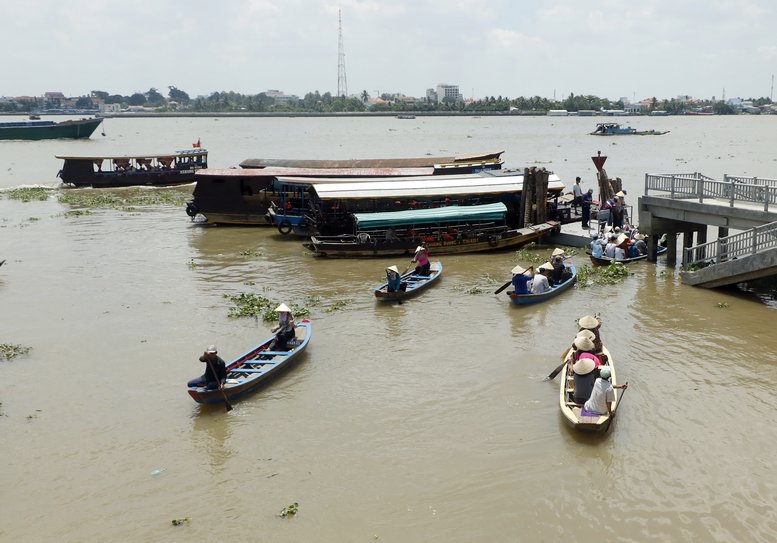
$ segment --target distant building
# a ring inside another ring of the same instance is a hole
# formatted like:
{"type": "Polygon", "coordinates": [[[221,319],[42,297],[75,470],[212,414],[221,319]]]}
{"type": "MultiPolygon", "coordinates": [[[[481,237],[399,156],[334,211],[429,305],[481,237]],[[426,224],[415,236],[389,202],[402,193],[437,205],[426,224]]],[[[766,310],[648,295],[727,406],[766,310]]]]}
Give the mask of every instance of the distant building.
{"type": "Polygon", "coordinates": [[[273,89],[265,91],[265,95],[269,97],[274,99],[276,103],[287,103],[300,100],[297,96],[293,95],[287,95],[283,92],[279,90],[271,90],[273,89]]]}
{"type": "Polygon", "coordinates": [[[99,112],[102,114],[106,114],[119,113],[121,110],[121,104],[116,103],[110,104],[101,103],[98,107],[99,112]]]}
{"type": "Polygon", "coordinates": [[[463,97],[459,91],[459,86],[440,83],[436,86],[437,102],[449,102],[458,103],[463,101],[463,97]]]}
{"type": "Polygon", "coordinates": [[[631,114],[638,114],[640,113],[642,108],[642,104],[640,103],[628,103],[624,105],[624,109],[626,113],[631,114]]]}
{"type": "Polygon", "coordinates": [[[428,102],[432,102],[434,103],[438,102],[438,96],[436,90],[432,88],[430,88],[426,90],[426,99],[428,102]]]}

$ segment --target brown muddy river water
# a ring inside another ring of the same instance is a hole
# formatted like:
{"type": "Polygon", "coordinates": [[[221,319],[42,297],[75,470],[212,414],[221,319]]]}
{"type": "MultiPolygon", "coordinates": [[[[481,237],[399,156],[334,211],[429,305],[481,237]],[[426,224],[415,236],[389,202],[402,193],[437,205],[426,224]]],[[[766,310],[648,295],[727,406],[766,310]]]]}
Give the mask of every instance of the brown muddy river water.
{"type": "Polygon", "coordinates": [[[665,136],[608,140],[586,135],[601,118],[484,118],[392,119],[110,119],[86,142],[0,142],[0,189],[37,184],[53,188],[46,201],[23,202],[0,196],[0,307],[0,343],[32,347],[30,354],[0,363],[0,541],[64,541],[468,542],[777,541],[777,460],[773,452],[777,347],[775,309],[749,293],[698,289],[680,284],[679,271],[663,262],[631,264],[632,275],[616,285],[579,287],[537,307],[516,307],[494,294],[518,260],[515,252],[447,257],[441,284],[403,305],[376,304],[371,289],[382,281],[384,266],[405,261],[319,259],[307,254],[300,243],[263,228],[202,227],[191,223],[182,206],[154,205],[127,209],[95,208],[80,216],[58,201],[56,154],[127,154],[185,149],[200,137],[214,167],[228,167],[253,157],[351,158],[505,150],[506,167],[546,166],[570,184],[581,174],[584,188],[595,186],[591,156],[602,150],[610,177],[621,176],[635,206],[646,173],[700,172],[720,179],[724,173],[777,178],[774,117],[636,118],[630,124],[641,129],[672,130],[665,136]],[[244,292],[308,306],[313,328],[311,345],[293,369],[225,412],[223,407],[197,405],[187,396],[185,382],[203,371],[197,358],[211,342],[227,360],[270,336],[271,324],[251,318],[229,319],[229,295],[244,292]],[[543,383],[574,335],[576,317],[599,312],[604,322],[602,336],[616,361],[619,379],[630,383],[611,433],[596,438],[567,429],[559,415],[557,381],[543,383]],[[298,514],[282,519],[279,511],[296,502],[298,514]]]}

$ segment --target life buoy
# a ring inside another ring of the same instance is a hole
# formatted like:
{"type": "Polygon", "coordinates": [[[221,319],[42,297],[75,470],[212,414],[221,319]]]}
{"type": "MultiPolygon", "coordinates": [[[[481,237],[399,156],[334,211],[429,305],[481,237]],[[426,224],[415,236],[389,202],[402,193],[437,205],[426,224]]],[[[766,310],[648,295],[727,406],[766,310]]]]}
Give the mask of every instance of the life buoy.
{"type": "Polygon", "coordinates": [[[490,236],[488,242],[490,247],[497,247],[498,245],[499,239],[498,237],[494,235],[495,236],[490,236]]]}
{"type": "Polygon", "coordinates": [[[292,228],[291,224],[288,220],[284,219],[278,226],[278,231],[283,235],[287,235],[291,232],[292,228]]]}
{"type": "Polygon", "coordinates": [[[197,215],[198,211],[198,210],[197,206],[193,203],[191,202],[186,204],[186,214],[193,218],[197,215]]]}

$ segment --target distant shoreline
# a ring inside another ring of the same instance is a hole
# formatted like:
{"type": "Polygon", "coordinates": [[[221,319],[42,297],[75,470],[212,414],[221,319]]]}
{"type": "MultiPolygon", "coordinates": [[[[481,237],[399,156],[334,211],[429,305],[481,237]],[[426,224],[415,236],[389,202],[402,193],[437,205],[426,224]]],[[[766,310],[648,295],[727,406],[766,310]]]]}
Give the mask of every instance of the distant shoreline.
{"type": "MultiPolygon", "coordinates": [[[[441,111],[419,112],[246,112],[126,112],[101,114],[89,112],[40,113],[41,116],[98,116],[104,118],[195,118],[199,117],[208,118],[218,117],[231,118],[253,117],[286,118],[302,117],[307,118],[323,117],[321,118],[334,117],[348,118],[379,117],[400,118],[400,120],[412,120],[412,117],[532,117],[590,117],[595,118],[652,117],[644,113],[621,115],[615,115],[600,113],[579,115],[575,112],[571,112],[567,115],[549,115],[545,112],[520,111],[504,112],[485,111],[481,112],[441,111]]],[[[30,113],[4,112],[0,115],[17,116],[28,116],[30,113]]]]}

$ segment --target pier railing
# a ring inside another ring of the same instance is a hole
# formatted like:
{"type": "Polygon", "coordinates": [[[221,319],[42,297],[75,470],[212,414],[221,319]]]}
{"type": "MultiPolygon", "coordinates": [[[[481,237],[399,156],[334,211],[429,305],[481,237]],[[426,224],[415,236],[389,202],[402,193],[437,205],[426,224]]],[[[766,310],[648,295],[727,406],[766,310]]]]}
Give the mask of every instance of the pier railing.
{"type": "Polygon", "coordinates": [[[684,249],[683,260],[683,269],[691,271],[706,266],[752,255],[768,249],[777,248],[777,222],[772,222],[747,231],[725,237],[706,243],[684,249]]]}
{"type": "Polygon", "coordinates": [[[705,198],[728,201],[730,207],[734,207],[736,202],[761,203],[765,212],[769,210],[769,206],[777,206],[777,180],[773,179],[724,175],[724,181],[718,181],[697,172],[687,174],[645,174],[645,196],[649,191],[665,193],[672,199],[693,199],[703,204],[705,198]]]}

